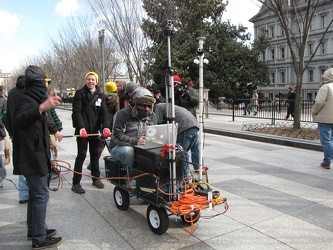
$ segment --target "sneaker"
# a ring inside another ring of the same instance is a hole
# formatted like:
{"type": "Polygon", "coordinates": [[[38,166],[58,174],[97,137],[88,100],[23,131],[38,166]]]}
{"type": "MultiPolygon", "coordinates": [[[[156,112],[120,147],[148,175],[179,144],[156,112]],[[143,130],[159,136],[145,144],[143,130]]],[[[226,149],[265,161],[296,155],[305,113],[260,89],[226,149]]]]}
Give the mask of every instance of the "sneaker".
{"type": "Polygon", "coordinates": [[[28,201],[29,200],[19,200],[19,204],[26,204],[28,201]]]}
{"type": "Polygon", "coordinates": [[[39,244],[32,245],[32,249],[44,249],[54,247],[58,245],[62,242],[62,237],[46,237],[45,241],[39,244]]]}
{"type": "Polygon", "coordinates": [[[331,164],[322,162],[321,165],[321,167],[326,169],[330,169],[330,165],[331,164]]]}
{"type": "Polygon", "coordinates": [[[99,180],[101,179],[94,179],[92,185],[96,186],[97,188],[102,189],[104,188],[104,184],[99,180]]]}
{"type": "Polygon", "coordinates": [[[81,194],[85,193],[85,191],[80,184],[74,184],[71,189],[72,191],[76,193],[81,194]]]}
{"type": "MultiPolygon", "coordinates": [[[[49,237],[54,235],[58,232],[54,229],[46,229],[46,236],[49,237]]],[[[27,238],[28,240],[32,240],[32,235],[31,234],[27,234],[27,238]]]]}

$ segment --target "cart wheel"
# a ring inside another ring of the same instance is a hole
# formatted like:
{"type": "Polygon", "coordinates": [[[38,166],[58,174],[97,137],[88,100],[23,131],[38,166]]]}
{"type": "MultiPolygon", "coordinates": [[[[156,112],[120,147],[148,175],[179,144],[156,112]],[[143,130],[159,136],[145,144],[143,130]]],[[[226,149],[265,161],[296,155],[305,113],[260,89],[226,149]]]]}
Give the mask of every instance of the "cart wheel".
{"type": "Polygon", "coordinates": [[[129,193],[121,188],[115,187],[113,193],[115,203],[118,209],[123,210],[127,210],[129,206],[130,202],[130,200],[129,193]]]}
{"type": "Polygon", "coordinates": [[[193,223],[196,223],[200,218],[200,214],[201,214],[200,210],[193,210],[193,211],[182,216],[181,217],[182,221],[187,224],[191,224],[191,214],[192,216],[193,223]]]}
{"type": "Polygon", "coordinates": [[[166,232],[169,226],[169,219],[166,210],[163,208],[156,208],[155,206],[151,205],[149,205],[147,211],[147,218],[148,224],[153,233],[158,234],[156,235],[161,235],[166,232]]]}

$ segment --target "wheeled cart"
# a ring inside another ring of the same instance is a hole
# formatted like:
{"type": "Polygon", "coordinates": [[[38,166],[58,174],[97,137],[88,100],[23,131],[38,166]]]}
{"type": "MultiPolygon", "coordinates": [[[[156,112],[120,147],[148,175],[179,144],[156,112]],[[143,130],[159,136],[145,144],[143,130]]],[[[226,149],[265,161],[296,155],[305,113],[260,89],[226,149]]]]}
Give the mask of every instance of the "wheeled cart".
{"type": "Polygon", "coordinates": [[[150,229],[156,234],[160,235],[166,232],[169,226],[169,215],[175,215],[180,217],[182,221],[193,226],[200,218],[200,211],[223,203],[227,206],[226,200],[218,197],[215,191],[215,198],[212,191],[203,181],[198,184],[192,183],[185,183],[194,180],[186,180],[182,178],[182,167],[185,159],[184,152],[180,149],[176,149],[176,167],[177,169],[175,178],[177,183],[177,191],[173,193],[169,190],[172,190],[171,186],[169,165],[167,157],[161,157],[162,148],[157,148],[148,150],[139,148],[135,148],[135,153],[136,167],[131,169],[127,169],[109,156],[104,157],[106,176],[115,186],[113,194],[115,203],[118,209],[123,210],[128,210],[130,203],[130,197],[134,196],[149,204],[147,210],[147,219],[150,229]],[[129,170],[136,184],[131,186],[130,178],[125,176],[129,170]]]}

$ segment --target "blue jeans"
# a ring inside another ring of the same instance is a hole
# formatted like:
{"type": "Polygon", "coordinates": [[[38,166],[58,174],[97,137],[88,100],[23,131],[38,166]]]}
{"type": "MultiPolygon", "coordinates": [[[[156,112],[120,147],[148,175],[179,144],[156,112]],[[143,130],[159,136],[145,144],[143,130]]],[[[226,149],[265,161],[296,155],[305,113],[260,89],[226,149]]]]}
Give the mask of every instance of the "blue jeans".
{"type": "Polygon", "coordinates": [[[244,104],[243,111],[245,116],[247,113],[250,114],[249,104],[245,103],[244,104]]]}
{"type": "Polygon", "coordinates": [[[48,175],[31,175],[29,176],[25,176],[29,190],[29,196],[27,212],[27,218],[28,234],[32,234],[32,244],[39,244],[45,241],[46,236],[46,232],[45,221],[46,217],[47,203],[49,198],[48,181],[48,175]]]}
{"type": "Polygon", "coordinates": [[[189,158],[188,151],[193,150],[195,151],[199,144],[197,143],[199,142],[198,135],[198,128],[192,127],[194,128],[190,128],[182,132],[177,135],[177,144],[180,144],[183,148],[185,151],[185,157],[186,157],[185,161],[183,165],[183,177],[187,177],[189,173],[189,158]]]}
{"type": "MultiPolygon", "coordinates": [[[[134,154],[134,148],[131,146],[124,146],[116,145],[116,146],[112,148],[110,152],[113,159],[114,159],[119,162],[123,165],[127,167],[134,167],[134,161],[135,163],[134,154]]],[[[132,176],[134,175],[128,168],[126,169],[128,176],[132,176]]]]}
{"type": "Polygon", "coordinates": [[[318,123],[320,135],[320,141],[324,151],[324,157],[323,162],[329,164],[330,164],[333,157],[333,124],[319,123],[318,123]]]}
{"type": "Polygon", "coordinates": [[[28,200],[29,198],[29,189],[26,182],[26,178],[22,175],[19,175],[18,190],[19,188],[19,200],[28,200]]]}
{"type": "Polygon", "coordinates": [[[199,146],[200,140],[199,136],[199,132],[198,130],[198,135],[197,139],[194,143],[191,149],[191,158],[192,164],[194,169],[197,170],[199,169],[199,146]]]}

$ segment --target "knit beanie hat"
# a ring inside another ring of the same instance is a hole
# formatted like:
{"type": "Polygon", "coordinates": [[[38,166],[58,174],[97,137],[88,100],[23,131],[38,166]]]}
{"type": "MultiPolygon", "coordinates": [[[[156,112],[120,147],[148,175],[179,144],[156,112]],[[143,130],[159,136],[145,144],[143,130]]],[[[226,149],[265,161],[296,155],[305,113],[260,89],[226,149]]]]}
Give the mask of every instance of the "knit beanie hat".
{"type": "Polygon", "coordinates": [[[117,92],[117,88],[116,83],[112,82],[108,82],[106,83],[105,84],[105,92],[106,94],[115,93],[117,92]]]}
{"type": "Polygon", "coordinates": [[[181,83],[181,79],[180,79],[179,75],[174,74],[176,75],[173,76],[174,82],[181,83]]]}
{"type": "Polygon", "coordinates": [[[96,79],[96,83],[98,83],[99,78],[97,74],[98,73],[92,72],[88,72],[85,76],[85,81],[89,75],[94,75],[96,79]]]}
{"type": "Polygon", "coordinates": [[[193,82],[191,80],[189,83],[188,81],[188,86],[191,87],[193,87],[193,82]]]}
{"type": "Polygon", "coordinates": [[[323,73],[322,77],[322,81],[324,85],[325,84],[328,83],[333,82],[333,68],[331,68],[327,70],[323,73]]]}
{"type": "Polygon", "coordinates": [[[136,89],[140,86],[136,83],[132,82],[128,82],[126,85],[125,90],[126,93],[130,92],[133,93],[135,89],[136,89]]]}

